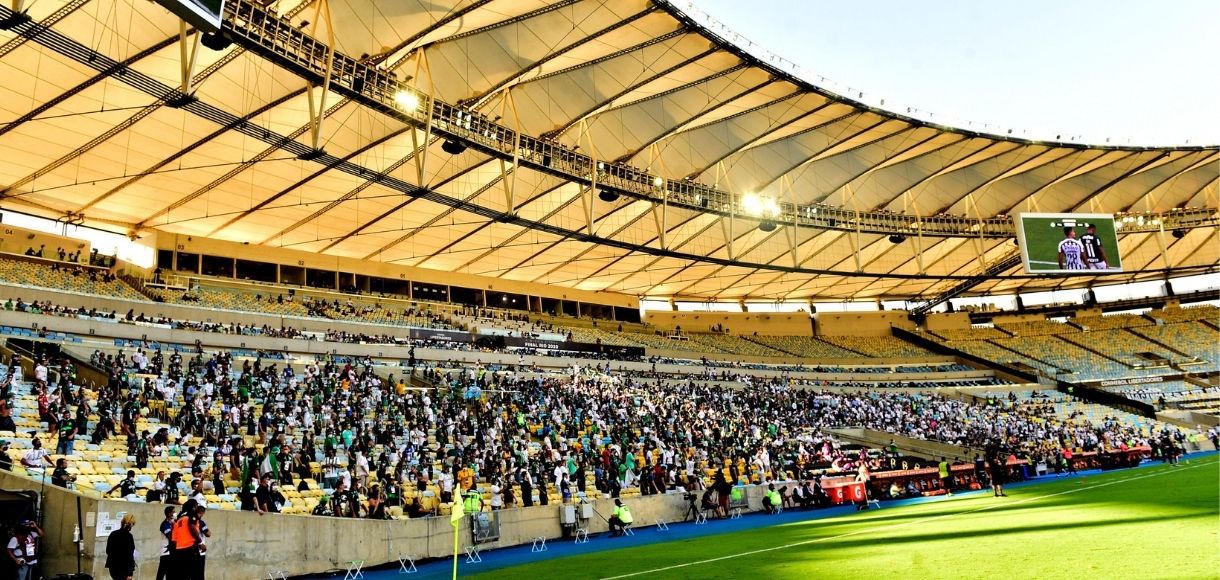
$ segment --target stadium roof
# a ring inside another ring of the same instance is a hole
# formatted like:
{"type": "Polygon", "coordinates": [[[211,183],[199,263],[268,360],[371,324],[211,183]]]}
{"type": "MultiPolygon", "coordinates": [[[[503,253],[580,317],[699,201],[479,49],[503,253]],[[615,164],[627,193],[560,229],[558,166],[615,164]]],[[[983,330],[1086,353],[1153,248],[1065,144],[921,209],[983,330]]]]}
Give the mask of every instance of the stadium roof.
{"type": "MultiPolygon", "coordinates": [[[[190,66],[194,32],[180,45],[178,19],[146,0],[31,2],[27,20],[0,9],[0,91],[0,205],[125,231],[159,230],[450,271],[636,295],[706,299],[895,298],[934,295],[1009,258],[1015,251],[1009,214],[1021,211],[1133,212],[1119,239],[1128,273],[1110,280],[1159,278],[1169,269],[1193,273],[1220,265],[1217,229],[1220,147],[1115,147],[1029,141],[927,124],[825,91],[737,48],[665,1],[481,0],[457,2],[342,0],[266,3],[226,2],[226,29],[233,43],[221,50],[199,49],[190,66]],[[328,90],[307,90],[307,77],[320,82],[331,63],[328,90]],[[191,83],[182,95],[183,45],[191,83]]],[[[982,293],[1084,286],[1097,278],[1023,278],[1017,265],[973,290],[982,293]]]]}

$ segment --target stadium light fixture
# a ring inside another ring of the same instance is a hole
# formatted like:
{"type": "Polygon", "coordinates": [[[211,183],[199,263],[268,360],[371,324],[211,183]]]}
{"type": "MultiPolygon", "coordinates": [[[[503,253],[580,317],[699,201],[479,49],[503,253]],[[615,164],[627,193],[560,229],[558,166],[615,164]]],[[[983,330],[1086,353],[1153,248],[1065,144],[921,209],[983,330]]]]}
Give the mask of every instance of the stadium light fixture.
{"type": "Polygon", "coordinates": [[[742,208],[747,214],[754,215],[762,215],[762,200],[756,193],[747,193],[742,197],[741,202],[742,208]]]}
{"type": "Polygon", "coordinates": [[[653,183],[654,187],[660,188],[664,185],[664,181],[662,177],[658,176],[654,178],[653,183]]]}
{"type": "Polygon", "coordinates": [[[399,92],[394,94],[394,103],[399,105],[399,109],[409,112],[414,112],[420,108],[420,96],[407,90],[399,90],[399,92]]]}

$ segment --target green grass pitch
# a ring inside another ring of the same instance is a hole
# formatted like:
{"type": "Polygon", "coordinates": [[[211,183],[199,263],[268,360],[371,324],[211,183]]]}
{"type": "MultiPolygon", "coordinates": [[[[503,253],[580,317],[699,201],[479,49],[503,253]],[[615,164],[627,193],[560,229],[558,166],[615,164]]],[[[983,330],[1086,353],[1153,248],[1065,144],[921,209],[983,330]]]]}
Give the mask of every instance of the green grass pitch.
{"type": "MultiPolygon", "coordinates": [[[[1031,272],[1058,270],[1058,244],[1065,238],[1062,225],[1063,217],[1023,217],[1021,219],[1031,272]]],[[[1109,218],[1103,219],[1081,218],[1081,222],[1093,223],[1097,226],[1096,232],[1101,241],[1110,269],[1121,269],[1121,260],[1113,220],[1109,218]]],[[[1087,232],[1082,224],[1075,227],[1077,240],[1087,232]]]]}
{"type": "Polygon", "coordinates": [[[517,578],[744,578],[754,580],[778,578],[1121,578],[1220,578],[1220,462],[1212,454],[1174,467],[1159,465],[1137,470],[1124,470],[1010,489],[1007,498],[994,498],[989,492],[954,496],[927,503],[865,511],[837,517],[556,559],[491,572],[478,576],[503,580],[517,578]]]}

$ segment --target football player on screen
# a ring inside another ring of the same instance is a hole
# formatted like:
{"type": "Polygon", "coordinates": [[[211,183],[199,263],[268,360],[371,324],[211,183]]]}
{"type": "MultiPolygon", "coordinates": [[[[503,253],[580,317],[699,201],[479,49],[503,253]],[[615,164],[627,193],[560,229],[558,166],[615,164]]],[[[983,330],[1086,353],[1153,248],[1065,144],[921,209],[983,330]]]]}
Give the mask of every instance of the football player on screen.
{"type": "Polygon", "coordinates": [[[1065,239],[1061,240],[1058,245],[1058,259],[1059,269],[1064,270],[1084,270],[1085,266],[1082,260],[1082,255],[1084,252],[1084,247],[1082,243],[1076,239],[1076,233],[1073,226],[1067,226],[1063,228],[1065,239]]]}
{"type": "Polygon", "coordinates": [[[1088,224],[1086,228],[1086,234],[1080,237],[1080,242],[1083,246],[1085,267],[1091,270],[1105,270],[1109,268],[1108,263],[1101,240],[1096,233],[1096,226],[1093,224],[1088,224]]]}

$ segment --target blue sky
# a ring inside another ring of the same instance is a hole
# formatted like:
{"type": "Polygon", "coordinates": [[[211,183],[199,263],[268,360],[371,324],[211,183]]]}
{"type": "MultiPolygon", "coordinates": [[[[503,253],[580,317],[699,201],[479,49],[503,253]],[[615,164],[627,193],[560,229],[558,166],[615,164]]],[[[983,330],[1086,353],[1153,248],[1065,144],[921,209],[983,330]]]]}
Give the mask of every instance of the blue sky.
{"type": "MultiPolygon", "coordinates": [[[[1166,144],[1217,145],[1220,137],[1220,0],[1173,0],[1162,2],[1119,0],[1028,0],[1004,2],[954,0],[829,2],[821,0],[692,0],[695,5],[753,42],[805,68],[816,80],[819,75],[866,94],[864,101],[905,113],[908,106],[914,106],[912,116],[965,127],[963,119],[991,125],[987,130],[1032,138],[1076,137],[1082,142],[1143,145],[1166,144]]],[[[674,0],[684,9],[686,0],[674,0]]]]}

